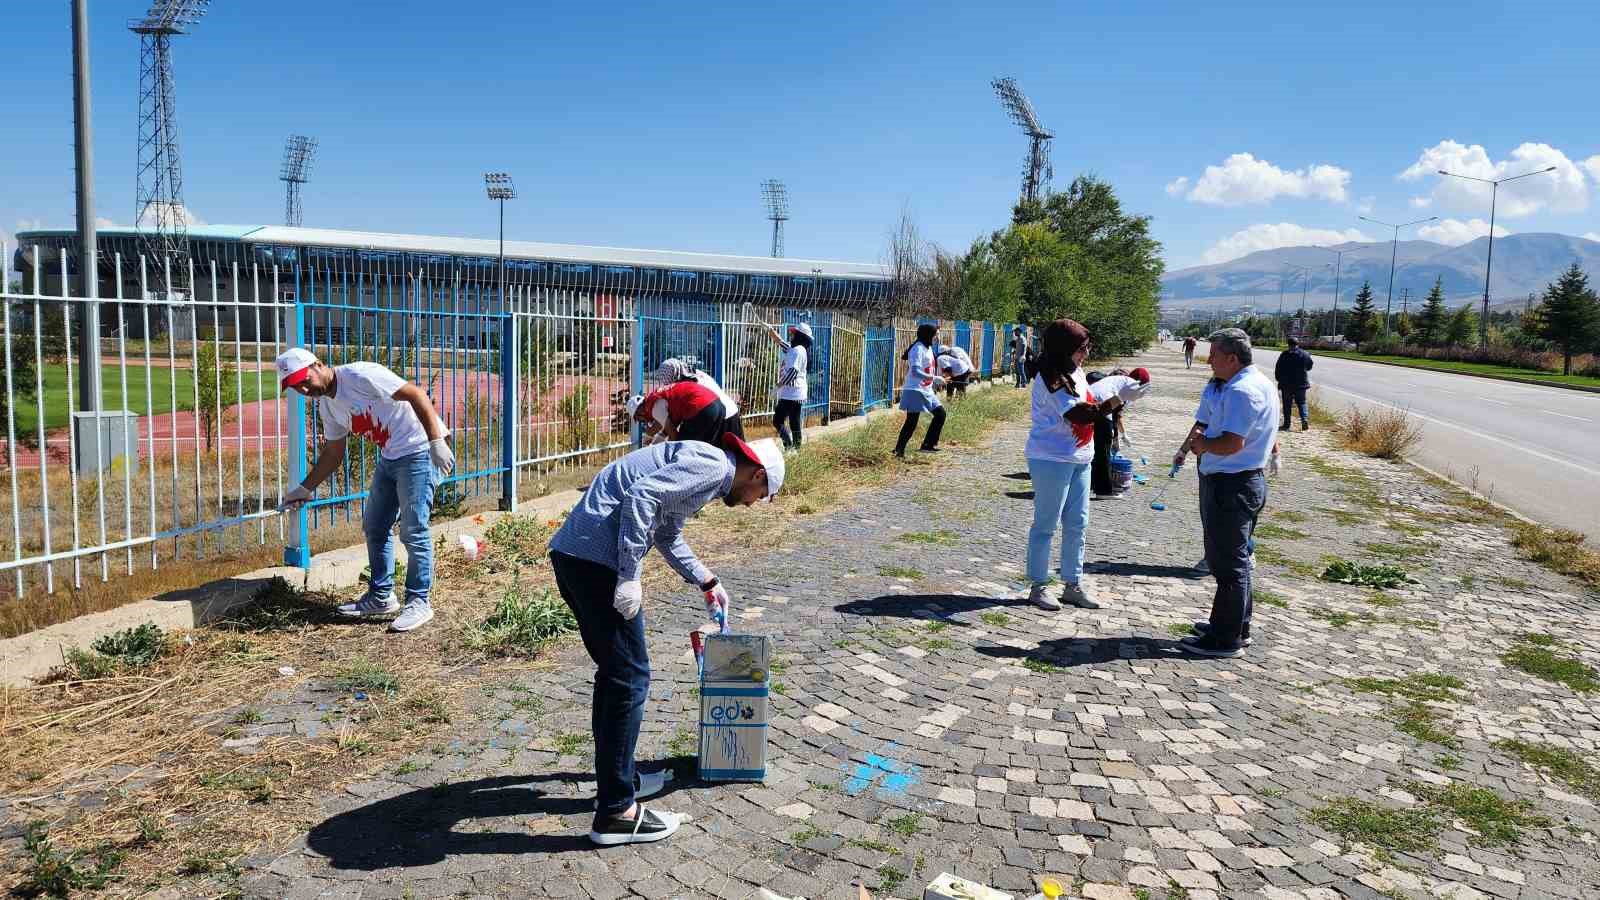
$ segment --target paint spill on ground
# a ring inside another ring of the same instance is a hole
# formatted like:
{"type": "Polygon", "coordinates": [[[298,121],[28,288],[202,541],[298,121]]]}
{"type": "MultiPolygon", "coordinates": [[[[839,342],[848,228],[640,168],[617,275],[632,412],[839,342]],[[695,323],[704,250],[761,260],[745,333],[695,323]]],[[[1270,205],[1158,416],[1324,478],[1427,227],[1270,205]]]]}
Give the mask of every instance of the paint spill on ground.
{"type": "Polygon", "coordinates": [[[894,757],[899,746],[890,743],[881,754],[868,754],[865,763],[857,763],[843,785],[848,794],[857,795],[870,788],[889,794],[902,794],[918,783],[917,768],[894,757]]]}

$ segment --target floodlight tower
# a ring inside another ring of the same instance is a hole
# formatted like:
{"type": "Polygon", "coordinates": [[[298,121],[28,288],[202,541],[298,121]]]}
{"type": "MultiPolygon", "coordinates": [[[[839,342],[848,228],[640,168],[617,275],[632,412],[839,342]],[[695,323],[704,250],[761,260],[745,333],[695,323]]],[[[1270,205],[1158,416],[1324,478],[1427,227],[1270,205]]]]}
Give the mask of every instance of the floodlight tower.
{"type": "Polygon", "coordinates": [[[783,224],[789,217],[787,189],[783,182],[775,179],[770,179],[762,183],[762,192],[768,211],[768,217],[773,223],[771,254],[772,258],[781,258],[784,254],[784,245],[783,224]]]}
{"type": "Polygon", "coordinates": [[[504,204],[506,200],[513,199],[517,196],[512,176],[504,172],[488,172],[484,174],[487,198],[499,204],[499,253],[498,268],[501,309],[507,309],[505,298],[504,229],[504,204]]]}
{"type": "Polygon", "coordinates": [[[1027,202],[1038,202],[1041,187],[1054,176],[1048,156],[1051,142],[1055,135],[1043,127],[1039,121],[1029,101],[1011,77],[994,79],[991,84],[1012,121],[1020,127],[1030,138],[1030,148],[1023,173],[1022,199],[1027,202]]]}
{"type": "Polygon", "coordinates": [[[302,223],[301,186],[308,181],[309,172],[318,144],[317,139],[301,135],[291,135],[286,142],[279,180],[286,182],[285,226],[299,227],[302,223]]]}
{"type": "Polygon", "coordinates": [[[149,258],[163,289],[170,292],[175,285],[166,283],[167,263],[175,274],[181,274],[187,253],[187,214],[182,201],[182,183],[170,44],[173,35],[182,34],[203,16],[210,0],[154,0],[145,17],[129,21],[129,29],[141,36],[141,53],[136,226],[142,251],[149,258]]]}

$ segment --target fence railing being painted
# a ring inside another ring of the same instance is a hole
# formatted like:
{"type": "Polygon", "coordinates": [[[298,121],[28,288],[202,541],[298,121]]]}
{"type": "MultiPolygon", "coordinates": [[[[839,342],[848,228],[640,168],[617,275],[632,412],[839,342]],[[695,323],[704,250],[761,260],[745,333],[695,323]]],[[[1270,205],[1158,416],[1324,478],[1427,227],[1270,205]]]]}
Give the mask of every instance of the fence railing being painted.
{"type": "MultiPolygon", "coordinates": [[[[331,365],[360,359],[381,362],[428,392],[452,433],[458,468],[440,489],[456,498],[516,509],[520,484],[573,467],[592,467],[636,445],[637,430],[617,427],[616,413],[624,396],[646,390],[660,361],[675,355],[713,374],[752,420],[771,416],[781,349],[766,329],[806,321],[815,333],[805,414],[828,420],[894,404],[906,373],[902,352],[915,337],[917,319],[866,320],[867,303],[841,303],[842,288],[818,288],[814,296],[763,297],[760,277],[740,276],[742,289],[673,290],[674,283],[607,282],[595,271],[570,280],[508,276],[503,304],[495,280],[451,266],[355,272],[301,258],[293,266],[228,263],[157,272],[145,261],[111,260],[118,293],[90,301],[49,285],[69,285],[68,254],[60,254],[46,273],[36,251],[22,291],[1,292],[0,337],[4,344],[1,497],[10,514],[0,525],[0,595],[59,589],[216,554],[281,546],[287,564],[308,566],[318,530],[358,522],[377,451],[363,440],[352,440],[342,467],[303,509],[285,515],[275,511],[285,491],[305,478],[321,435],[314,404],[278,389],[271,361],[287,346],[306,346],[331,365]],[[87,302],[100,304],[99,360],[80,358],[77,314],[87,302]],[[99,365],[102,403],[99,416],[79,412],[78,380],[85,364],[99,365]],[[181,297],[157,288],[187,284],[181,297]]],[[[1010,324],[943,321],[939,340],[964,346],[985,378],[1007,373],[1010,324]]]]}

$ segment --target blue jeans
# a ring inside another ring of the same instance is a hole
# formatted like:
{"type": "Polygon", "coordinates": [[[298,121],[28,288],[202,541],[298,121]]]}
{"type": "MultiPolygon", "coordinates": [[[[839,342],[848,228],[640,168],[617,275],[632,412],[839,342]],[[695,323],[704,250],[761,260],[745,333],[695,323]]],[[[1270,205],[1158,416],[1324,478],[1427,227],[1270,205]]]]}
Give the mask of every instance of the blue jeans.
{"type": "Polygon", "coordinates": [[[400,525],[400,538],[408,552],[405,591],[405,602],[428,602],[433,579],[433,542],[429,527],[430,511],[437,480],[429,452],[424,451],[394,460],[379,458],[373,476],[363,514],[363,528],[369,557],[370,575],[369,593],[376,598],[392,596],[395,564],[393,526],[398,518],[400,525]]]}
{"type": "Polygon", "coordinates": [[[1225,646],[1236,647],[1249,629],[1253,611],[1249,557],[1253,547],[1253,531],[1267,498],[1267,481],[1261,469],[1246,473],[1206,475],[1200,477],[1199,502],[1207,564],[1217,584],[1210,617],[1212,637],[1225,646]]]}
{"type": "Polygon", "coordinates": [[[1046,581],[1051,545],[1058,521],[1063,532],[1059,571],[1061,580],[1076,585],[1082,578],[1084,543],[1089,517],[1090,463],[1077,464],[1034,459],[1027,460],[1034,487],[1034,516],[1028,539],[1026,574],[1031,583],[1038,584],[1046,581]]]}
{"type": "Polygon", "coordinates": [[[650,681],[650,671],[643,610],[631,620],[623,619],[612,604],[617,576],[615,569],[556,551],[549,555],[560,594],[575,615],[585,648],[596,665],[592,699],[591,728],[595,746],[597,801],[595,822],[599,824],[630,809],[635,797],[635,752],[650,681]]]}

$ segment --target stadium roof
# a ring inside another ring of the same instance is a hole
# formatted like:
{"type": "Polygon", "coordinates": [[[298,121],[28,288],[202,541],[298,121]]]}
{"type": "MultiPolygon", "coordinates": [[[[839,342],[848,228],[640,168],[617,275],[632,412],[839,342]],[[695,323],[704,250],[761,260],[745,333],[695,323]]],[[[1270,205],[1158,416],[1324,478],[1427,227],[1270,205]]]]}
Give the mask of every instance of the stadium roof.
{"type": "MultiPolygon", "coordinates": [[[[691,252],[603,247],[507,240],[505,246],[506,258],[579,263],[702,270],[748,274],[817,275],[888,280],[890,269],[882,264],[744,256],[691,252]]],[[[495,257],[499,251],[498,240],[281,226],[203,225],[188,229],[191,240],[229,240],[271,245],[325,247],[495,257]]],[[[23,231],[17,235],[18,243],[26,247],[28,237],[71,237],[77,233],[71,229],[23,231]]],[[[134,237],[137,231],[124,225],[98,229],[102,237],[134,237]]]]}

